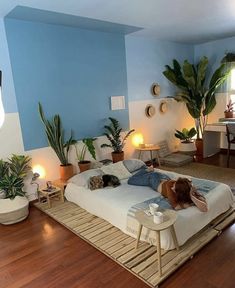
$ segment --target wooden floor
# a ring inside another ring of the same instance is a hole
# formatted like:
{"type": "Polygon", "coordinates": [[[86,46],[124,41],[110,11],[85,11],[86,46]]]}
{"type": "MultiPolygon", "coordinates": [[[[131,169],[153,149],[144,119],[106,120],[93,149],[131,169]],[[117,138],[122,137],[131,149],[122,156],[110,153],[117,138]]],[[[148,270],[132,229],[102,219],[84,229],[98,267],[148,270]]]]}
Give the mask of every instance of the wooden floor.
{"type": "MultiPolygon", "coordinates": [[[[25,287],[30,288],[44,287],[55,288],[63,287],[74,288],[99,288],[103,287],[116,288],[144,288],[148,286],[134,276],[116,263],[88,244],[45,214],[33,207],[32,206],[29,218],[22,222],[14,225],[7,226],[0,225],[0,288],[4,288],[8,287],[15,288],[25,287]]],[[[225,230],[221,235],[210,243],[195,255],[193,259],[187,262],[163,283],[159,286],[163,288],[183,288],[187,287],[194,288],[235,288],[235,224],[225,230]]]]}
{"type": "MultiPolygon", "coordinates": [[[[226,154],[225,154],[220,153],[213,156],[206,158],[205,158],[199,162],[201,162],[206,164],[213,165],[223,167],[227,167],[227,158],[226,154]]],[[[230,158],[229,164],[229,168],[235,169],[235,155],[231,155],[230,158]]]]}

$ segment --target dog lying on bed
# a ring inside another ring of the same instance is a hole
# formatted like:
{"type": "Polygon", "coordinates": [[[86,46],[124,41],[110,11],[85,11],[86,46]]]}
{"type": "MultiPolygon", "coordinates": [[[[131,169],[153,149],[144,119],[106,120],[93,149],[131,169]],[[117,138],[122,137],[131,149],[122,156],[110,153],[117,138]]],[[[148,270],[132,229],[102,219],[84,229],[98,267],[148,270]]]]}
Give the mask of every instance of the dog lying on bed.
{"type": "Polygon", "coordinates": [[[107,174],[103,174],[105,175],[102,175],[90,177],[88,185],[89,189],[92,190],[98,189],[106,187],[116,187],[120,185],[121,184],[119,178],[113,175],[107,174]]]}

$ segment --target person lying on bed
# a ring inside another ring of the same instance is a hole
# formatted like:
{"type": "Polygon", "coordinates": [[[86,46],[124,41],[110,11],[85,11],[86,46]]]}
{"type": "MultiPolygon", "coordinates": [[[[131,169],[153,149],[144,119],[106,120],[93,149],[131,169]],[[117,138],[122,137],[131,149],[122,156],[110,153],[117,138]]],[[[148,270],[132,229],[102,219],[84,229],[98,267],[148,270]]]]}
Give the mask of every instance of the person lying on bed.
{"type": "Polygon", "coordinates": [[[92,190],[108,187],[116,187],[120,185],[121,184],[119,178],[113,175],[108,174],[104,174],[102,175],[94,176],[90,177],[88,185],[89,189],[92,190]]]}
{"type": "Polygon", "coordinates": [[[180,177],[175,180],[170,179],[168,175],[155,171],[154,171],[153,167],[147,167],[143,167],[135,174],[128,179],[128,184],[132,185],[145,186],[149,186],[154,190],[160,192],[164,197],[168,199],[172,207],[176,210],[184,209],[195,204],[199,209],[199,210],[207,213],[208,209],[205,197],[195,190],[197,189],[192,185],[192,183],[189,179],[180,177]]]}

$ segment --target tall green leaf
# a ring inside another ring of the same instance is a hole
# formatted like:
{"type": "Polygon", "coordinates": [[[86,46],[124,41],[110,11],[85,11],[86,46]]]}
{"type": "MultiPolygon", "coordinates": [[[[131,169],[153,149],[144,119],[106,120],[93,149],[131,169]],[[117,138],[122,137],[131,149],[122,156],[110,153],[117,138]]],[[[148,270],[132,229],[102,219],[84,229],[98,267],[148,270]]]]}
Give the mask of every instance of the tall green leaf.
{"type": "Polygon", "coordinates": [[[56,154],[60,161],[61,165],[68,165],[68,154],[70,146],[71,145],[73,144],[74,139],[70,137],[69,141],[65,142],[64,139],[63,129],[62,128],[60,116],[56,114],[52,119],[51,121],[46,119],[43,111],[41,103],[40,104],[39,102],[38,107],[40,118],[41,120],[44,125],[45,131],[47,137],[48,143],[52,148],[56,154]]]}
{"type": "Polygon", "coordinates": [[[205,81],[207,66],[208,68],[208,62],[209,64],[208,58],[204,56],[205,57],[202,57],[197,66],[197,85],[196,89],[199,91],[202,91],[204,82],[205,81]]]}
{"type": "Polygon", "coordinates": [[[196,87],[196,77],[194,68],[192,64],[191,64],[186,60],[185,59],[183,66],[184,78],[188,84],[188,86],[191,90],[195,91],[196,87]]]}

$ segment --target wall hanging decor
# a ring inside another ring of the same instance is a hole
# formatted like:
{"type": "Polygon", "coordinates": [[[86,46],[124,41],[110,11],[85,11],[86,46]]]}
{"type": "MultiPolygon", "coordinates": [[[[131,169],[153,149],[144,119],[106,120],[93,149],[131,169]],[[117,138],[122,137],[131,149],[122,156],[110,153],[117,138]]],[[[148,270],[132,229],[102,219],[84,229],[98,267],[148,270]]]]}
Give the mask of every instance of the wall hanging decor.
{"type": "Polygon", "coordinates": [[[166,101],[161,101],[159,107],[159,111],[162,113],[166,113],[168,109],[168,106],[166,101]]]}
{"type": "Polygon", "coordinates": [[[161,88],[160,90],[160,85],[157,83],[153,83],[151,88],[151,92],[153,96],[159,96],[161,91],[160,92],[161,88]]]}
{"type": "Polygon", "coordinates": [[[156,111],[155,107],[153,105],[149,104],[148,104],[145,109],[145,115],[149,118],[153,117],[155,115],[156,111]]]}

